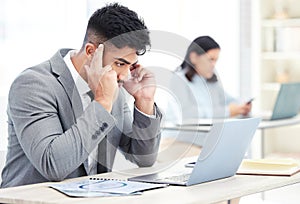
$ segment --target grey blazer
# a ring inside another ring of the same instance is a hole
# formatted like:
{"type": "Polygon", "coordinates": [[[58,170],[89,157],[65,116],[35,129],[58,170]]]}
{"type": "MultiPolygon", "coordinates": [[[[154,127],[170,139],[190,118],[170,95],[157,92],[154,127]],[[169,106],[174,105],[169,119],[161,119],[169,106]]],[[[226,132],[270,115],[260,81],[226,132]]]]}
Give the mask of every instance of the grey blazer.
{"type": "Polygon", "coordinates": [[[113,106],[112,112],[108,113],[99,103],[92,101],[83,113],[81,100],[70,72],[63,60],[69,49],[61,49],[51,59],[34,67],[27,69],[20,74],[13,83],[9,92],[7,113],[8,117],[8,149],[6,163],[2,173],[2,182],[1,187],[8,187],[50,181],[60,181],[64,179],[87,175],[84,164],[90,153],[104,138],[107,142],[107,156],[100,147],[97,160],[101,161],[105,158],[107,168],[111,169],[117,148],[121,151],[127,159],[141,167],[150,166],[156,161],[160,138],[160,128],[161,114],[156,106],[156,118],[150,118],[136,111],[132,115],[125,100],[124,89],[120,90],[119,95],[113,106]]]}

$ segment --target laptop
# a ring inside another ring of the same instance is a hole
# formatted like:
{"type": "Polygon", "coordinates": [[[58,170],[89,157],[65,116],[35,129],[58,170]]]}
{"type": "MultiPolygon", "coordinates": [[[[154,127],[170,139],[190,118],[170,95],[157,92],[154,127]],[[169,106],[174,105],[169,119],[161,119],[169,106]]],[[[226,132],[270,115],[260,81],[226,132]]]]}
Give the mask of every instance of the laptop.
{"type": "Polygon", "coordinates": [[[218,123],[214,123],[211,130],[208,134],[205,142],[196,162],[195,163],[193,168],[187,167],[187,165],[182,165],[182,167],[174,169],[168,169],[167,171],[129,178],[128,180],[133,181],[156,183],[164,183],[172,185],[177,185],[188,186],[198,184],[232,176],[236,173],[252,140],[254,134],[261,119],[259,118],[249,118],[245,119],[228,119],[218,123]]]}
{"type": "Polygon", "coordinates": [[[265,114],[261,114],[262,120],[274,120],[290,118],[295,116],[299,113],[300,105],[300,83],[282,83],[280,87],[274,107],[273,106],[273,111],[265,114]]]}

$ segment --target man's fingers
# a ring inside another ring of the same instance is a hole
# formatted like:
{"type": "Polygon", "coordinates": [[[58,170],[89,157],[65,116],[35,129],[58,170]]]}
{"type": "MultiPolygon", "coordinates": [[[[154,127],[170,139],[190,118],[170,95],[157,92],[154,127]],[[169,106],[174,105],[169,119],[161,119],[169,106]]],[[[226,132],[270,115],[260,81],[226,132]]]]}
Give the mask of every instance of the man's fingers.
{"type": "Polygon", "coordinates": [[[108,72],[108,71],[112,70],[112,66],[110,65],[108,65],[102,68],[103,70],[108,72]]]}
{"type": "Polygon", "coordinates": [[[146,76],[147,72],[145,69],[141,69],[140,71],[139,69],[138,78],[137,77],[138,81],[141,81],[143,78],[145,74],[146,76]]]}
{"type": "Polygon", "coordinates": [[[102,62],[103,57],[104,45],[103,44],[99,44],[98,48],[97,49],[98,54],[97,52],[98,62],[99,64],[98,65],[102,67],[103,65],[103,60],[102,62]]]}
{"type": "Polygon", "coordinates": [[[132,70],[131,71],[131,76],[138,82],[142,80],[145,74],[147,74],[147,71],[143,68],[141,66],[137,66],[132,70]]]}
{"type": "Polygon", "coordinates": [[[104,48],[103,44],[100,44],[96,50],[95,49],[94,55],[92,61],[92,66],[95,70],[96,69],[102,68],[103,64],[102,57],[103,59],[103,52],[104,48]]]}
{"type": "Polygon", "coordinates": [[[102,68],[101,67],[100,74],[102,75],[112,70],[112,69],[111,65],[108,65],[106,66],[102,68]]]}

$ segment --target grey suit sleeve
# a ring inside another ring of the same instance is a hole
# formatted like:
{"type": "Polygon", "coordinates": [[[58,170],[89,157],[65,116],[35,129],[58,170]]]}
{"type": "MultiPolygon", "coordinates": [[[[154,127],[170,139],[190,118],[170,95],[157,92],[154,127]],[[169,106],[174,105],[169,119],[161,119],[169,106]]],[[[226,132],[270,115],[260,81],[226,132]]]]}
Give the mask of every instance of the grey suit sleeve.
{"type": "MultiPolygon", "coordinates": [[[[59,117],[59,111],[65,114],[69,110],[59,110],[63,107],[58,107],[58,100],[55,88],[47,80],[38,78],[39,76],[26,74],[26,76],[20,76],[12,85],[9,95],[9,106],[8,113],[12,121],[20,144],[27,157],[35,168],[48,180],[62,180],[76,169],[85,161],[89,154],[109,131],[115,126],[115,121],[113,117],[96,102],[92,102],[81,116],[74,122],[70,122],[74,116],[69,114],[63,118],[59,117]],[[63,120],[70,120],[69,122],[73,124],[69,129],[65,130],[62,124],[63,120]]],[[[65,103],[70,103],[66,99],[65,103]]]]}
{"type": "Polygon", "coordinates": [[[162,116],[161,112],[155,104],[154,107],[156,110],[156,118],[152,118],[145,115],[136,110],[134,110],[133,124],[129,118],[131,117],[131,113],[126,105],[124,109],[125,115],[124,126],[123,131],[123,135],[120,142],[120,147],[122,151],[126,158],[141,167],[145,167],[153,165],[156,160],[161,136],[160,128],[160,124],[162,116]]]}

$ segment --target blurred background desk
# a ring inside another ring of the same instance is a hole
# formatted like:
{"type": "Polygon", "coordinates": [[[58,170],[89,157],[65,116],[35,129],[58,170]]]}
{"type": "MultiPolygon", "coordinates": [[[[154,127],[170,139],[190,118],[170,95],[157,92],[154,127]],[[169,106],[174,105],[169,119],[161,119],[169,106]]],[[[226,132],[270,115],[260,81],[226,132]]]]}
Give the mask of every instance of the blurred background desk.
{"type": "Polygon", "coordinates": [[[261,131],[261,156],[263,159],[266,155],[265,146],[265,132],[267,129],[283,127],[295,125],[299,125],[300,123],[300,117],[298,114],[298,116],[291,118],[283,119],[279,120],[265,121],[264,122],[263,119],[259,125],[258,129],[262,130],[261,131]]]}
{"type": "MultiPolygon", "coordinates": [[[[164,136],[168,137],[168,136],[177,138],[177,140],[192,143],[199,146],[202,146],[204,142],[205,137],[206,137],[208,132],[211,130],[212,126],[197,124],[199,125],[180,125],[169,123],[167,123],[162,126],[164,136]]],[[[259,125],[257,129],[261,131],[260,138],[261,143],[260,146],[260,157],[264,158],[266,156],[265,145],[266,130],[272,129],[273,128],[286,127],[296,125],[300,125],[300,117],[299,115],[295,117],[280,120],[264,121],[262,120],[259,125]]]]}
{"type": "Polygon", "coordinates": [[[164,123],[162,126],[162,140],[168,140],[166,141],[175,140],[181,142],[189,143],[200,147],[203,146],[204,140],[211,128],[211,126],[207,125],[181,125],[170,123],[164,123]]]}

